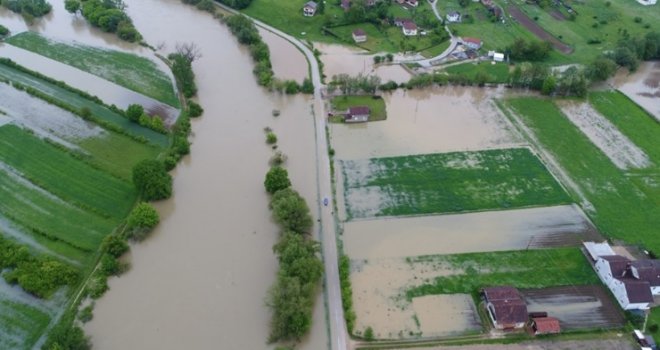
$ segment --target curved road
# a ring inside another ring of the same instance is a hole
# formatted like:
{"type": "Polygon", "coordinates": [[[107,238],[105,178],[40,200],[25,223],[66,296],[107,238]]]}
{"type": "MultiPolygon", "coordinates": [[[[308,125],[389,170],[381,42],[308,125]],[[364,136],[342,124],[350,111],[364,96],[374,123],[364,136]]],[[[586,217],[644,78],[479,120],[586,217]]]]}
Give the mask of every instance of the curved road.
{"type": "MultiPolygon", "coordinates": [[[[297,47],[306,57],[310,65],[311,77],[314,87],[314,106],[316,139],[317,177],[318,196],[317,201],[320,221],[319,234],[321,240],[325,270],[326,295],[328,307],[328,314],[330,325],[330,336],[331,350],[345,350],[350,348],[348,332],[345,325],[338,268],[338,257],[334,219],[331,206],[326,207],[322,205],[322,197],[332,197],[332,191],[329,154],[326,133],[326,113],[322,93],[322,83],[319,65],[311,49],[306,46],[298,39],[247,15],[255,24],[287,40],[297,47]]],[[[232,13],[239,14],[239,12],[221,4],[215,3],[221,8],[232,13]]]]}
{"type": "MultiPolygon", "coordinates": [[[[416,63],[423,67],[427,68],[433,66],[438,61],[443,59],[453,52],[456,47],[459,43],[458,38],[454,36],[446,24],[444,27],[450,37],[450,46],[440,54],[434,57],[428,59],[413,61],[407,61],[401,63],[416,63]]],[[[427,0],[432,9],[437,19],[442,23],[443,21],[442,15],[438,11],[436,6],[437,0],[427,0]]]]}

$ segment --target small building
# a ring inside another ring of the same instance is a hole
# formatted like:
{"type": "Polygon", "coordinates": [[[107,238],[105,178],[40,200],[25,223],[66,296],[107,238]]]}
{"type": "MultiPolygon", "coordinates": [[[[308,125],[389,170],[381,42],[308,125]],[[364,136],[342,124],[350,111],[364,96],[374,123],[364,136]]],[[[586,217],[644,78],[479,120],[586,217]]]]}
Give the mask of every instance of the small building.
{"type": "Polygon", "coordinates": [[[482,41],[481,40],[477,38],[467,37],[462,37],[461,40],[462,44],[466,46],[471,49],[476,50],[480,49],[482,45],[482,41]]]}
{"type": "Polygon", "coordinates": [[[455,11],[447,14],[446,17],[447,22],[452,23],[457,23],[461,22],[461,15],[459,12],[455,11]]]}
{"type": "Polygon", "coordinates": [[[489,51],[488,53],[488,57],[492,59],[493,61],[498,62],[503,62],[504,60],[504,54],[493,51],[489,51]]]}
{"type": "Polygon", "coordinates": [[[409,21],[411,21],[410,20],[406,18],[405,18],[398,17],[394,18],[394,25],[398,27],[402,27],[404,22],[409,21]]]}
{"type": "Polygon", "coordinates": [[[352,32],[352,36],[355,42],[358,43],[366,42],[367,40],[367,35],[365,31],[359,28],[352,32]]]}
{"type": "Polygon", "coordinates": [[[358,106],[354,107],[350,107],[345,116],[344,122],[348,123],[367,122],[370,115],[370,111],[369,107],[365,106],[358,106]]]}
{"type": "Polygon", "coordinates": [[[314,16],[317,9],[317,3],[313,1],[310,1],[306,3],[303,8],[303,15],[309,17],[314,16]]]}
{"type": "Polygon", "coordinates": [[[416,36],[418,33],[418,29],[417,25],[413,22],[409,20],[407,20],[402,23],[402,30],[404,35],[407,36],[416,36]]]}
{"type": "Polygon", "coordinates": [[[541,317],[532,319],[531,328],[535,335],[552,334],[556,334],[560,333],[560,325],[559,320],[553,317],[541,317]]]}
{"type": "Polygon", "coordinates": [[[522,328],[526,325],[528,318],[527,306],[516,288],[507,286],[502,286],[498,287],[483,288],[482,293],[488,314],[493,324],[496,329],[517,329],[522,328]]]}
{"type": "Polygon", "coordinates": [[[418,0],[406,0],[405,3],[406,4],[412,7],[417,7],[419,4],[418,0]]]}

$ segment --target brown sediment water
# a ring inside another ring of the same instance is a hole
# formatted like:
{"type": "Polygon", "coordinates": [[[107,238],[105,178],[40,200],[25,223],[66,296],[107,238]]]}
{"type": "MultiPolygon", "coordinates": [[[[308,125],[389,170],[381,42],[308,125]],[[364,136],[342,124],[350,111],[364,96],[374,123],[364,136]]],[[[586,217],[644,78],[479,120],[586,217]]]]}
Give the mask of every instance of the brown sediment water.
{"type": "Polygon", "coordinates": [[[265,29],[258,27],[260,33],[264,41],[269,47],[271,62],[275,76],[280,79],[287,80],[294,80],[301,84],[308,75],[309,66],[304,55],[293,45],[286,40],[265,29]]]}
{"type": "MultiPolygon", "coordinates": [[[[96,303],[93,320],[84,326],[96,349],[267,349],[274,347],[266,344],[269,331],[270,312],[265,305],[267,290],[274,281],[277,265],[272,249],[278,234],[278,228],[271,220],[263,180],[273,150],[265,144],[264,127],[271,127],[279,138],[279,147],[288,157],[287,166],[294,186],[313,206],[316,194],[313,122],[309,98],[302,96],[289,97],[272,94],[257,86],[252,73],[253,64],[248,53],[241,49],[229,31],[209,15],[177,0],[126,0],[129,14],[147,42],[154,43],[163,42],[170,50],[178,42],[193,42],[199,46],[203,55],[194,65],[199,89],[198,98],[205,111],[204,116],[193,123],[191,156],[185,158],[174,173],[174,195],[172,199],[155,204],[163,220],[149,239],[132,247],[130,258],[132,269],[119,278],[109,279],[110,291],[96,303]],[[278,119],[271,116],[273,108],[282,111],[278,119]]],[[[323,349],[327,341],[321,302],[317,302],[312,333],[302,344],[302,349],[323,349]]]]}
{"type": "Polygon", "coordinates": [[[650,113],[660,122],[660,62],[642,62],[635,73],[630,74],[622,70],[614,79],[614,85],[623,93],[650,113]]]}
{"type": "Polygon", "coordinates": [[[578,206],[566,206],[544,207],[472,213],[400,218],[389,218],[344,222],[344,246],[346,254],[354,259],[368,259],[443,254],[453,254],[492,251],[502,251],[555,246],[578,246],[581,241],[600,238],[578,206]]]}
{"type": "Polygon", "coordinates": [[[387,113],[387,120],[360,124],[330,124],[332,145],[335,150],[338,159],[358,159],[428,153],[475,150],[514,147],[523,143],[511,131],[507,120],[493,104],[492,97],[500,95],[504,91],[493,89],[450,87],[443,87],[424,90],[399,91],[384,95],[387,113]]]}
{"type": "Polygon", "coordinates": [[[314,47],[322,53],[320,58],[324,65],[324,73],[330,80],[333,75],[346,74],[353,76],[360,74],[365,75],[375,75],[381,78],[383,83],[387,81],[392,80],[398,83],[406,82],[413,76],[400,65],[386,65],[382,64],[374,66],[374,55],[362,50],[333,44],[314,43],[314,47]]]}
{"type": "Polygon", "coordinates": [[[445,294],[443,295],[430,295],[421,297],[413,298],[412,303],[420,328],[423,337],[442,336],[455,336],[469,332],[481,331],[481,323],[471,295],[467,294],[445,294]]]}

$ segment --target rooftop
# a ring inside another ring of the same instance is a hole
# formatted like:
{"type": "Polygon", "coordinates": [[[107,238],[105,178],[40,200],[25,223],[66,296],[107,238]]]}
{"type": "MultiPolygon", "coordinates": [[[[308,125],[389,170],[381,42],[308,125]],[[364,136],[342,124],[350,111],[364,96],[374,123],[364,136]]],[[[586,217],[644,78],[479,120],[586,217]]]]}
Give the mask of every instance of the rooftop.
{"type": "Polygon", "coordinates": [[[357,106],[353,107],[350,107],[349,110],[348,114],[351,115],[366,115],[370,114],[370,110],[369,107],[365,106],[357,106]]]}
{"type": "Polygon", "coordinates": [[[560,325],[559,320],[553,317],[542,317],[540,318],[535,318],[533,319],[537,333],[545,334],[554,333],[560,333],[560,325]]]}

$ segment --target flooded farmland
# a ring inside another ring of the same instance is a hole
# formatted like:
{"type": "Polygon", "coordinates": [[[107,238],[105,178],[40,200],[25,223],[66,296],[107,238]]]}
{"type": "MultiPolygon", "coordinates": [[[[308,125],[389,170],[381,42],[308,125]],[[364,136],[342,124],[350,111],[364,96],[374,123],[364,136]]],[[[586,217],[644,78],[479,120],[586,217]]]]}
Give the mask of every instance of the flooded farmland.
{"type": "Polygon", "coordinates": [[[660,121],[660,62],[642,62],[636,72],[628,75],[624,72],[618,74],[614,80],[614,84],[618,89],[660,121]]]}
{"type": "Polygon", "coordinates": [[[529,248],[537,248],[567,246],[577,246],[584,240],[598,240],[600,235],[577,206],[572,205],[460,214],[350,221],[345,223],[343,236],[345,252],[353,259],[368,259],[443,254],[451,254],[515,250],[529,248]]]}
{"type": "Polygon", "coordinates": [[[271,62],[275,76],[280,79],[291,79],[296,81],[301,84],[304,79],[308,77],[308,73],[309,67],[305,57],[301,52],[294,48],[292,50],[292,44],[280,37],[265,29],[258,27],[260,35],[262,36],[263,40],[268,46],[270,53],[271,62]]]}

